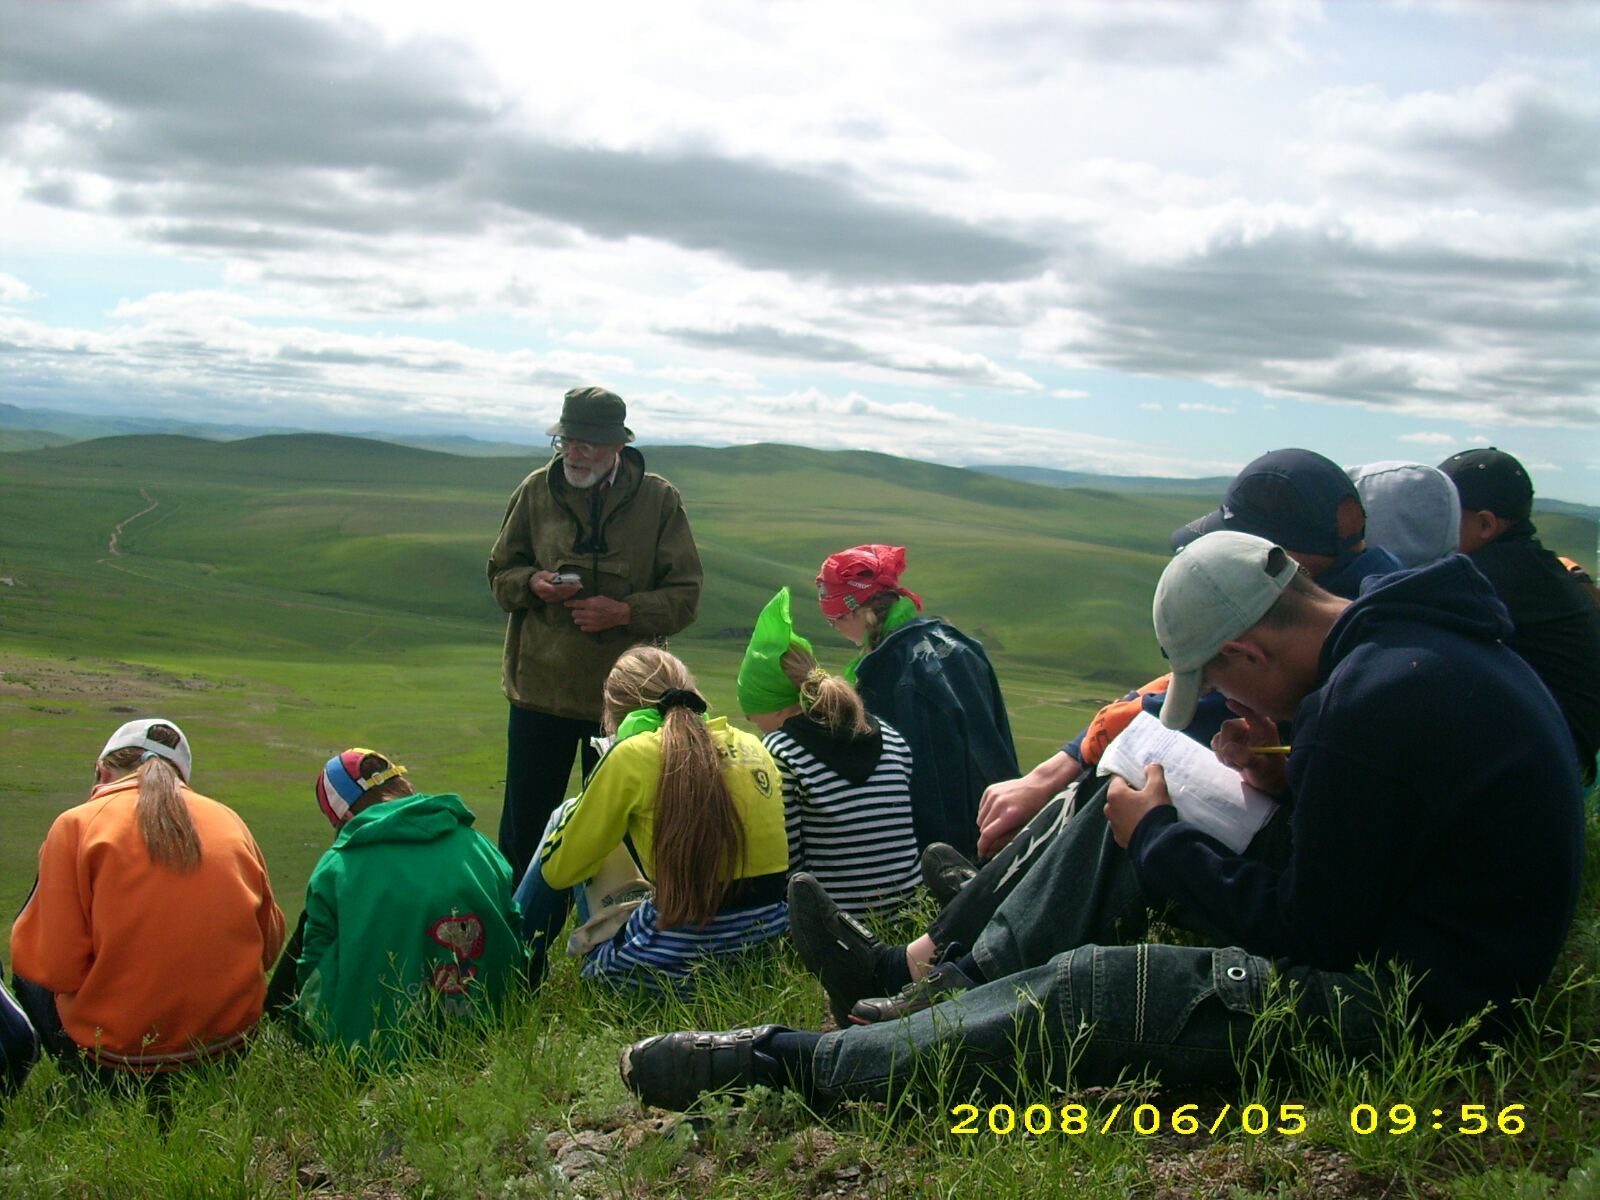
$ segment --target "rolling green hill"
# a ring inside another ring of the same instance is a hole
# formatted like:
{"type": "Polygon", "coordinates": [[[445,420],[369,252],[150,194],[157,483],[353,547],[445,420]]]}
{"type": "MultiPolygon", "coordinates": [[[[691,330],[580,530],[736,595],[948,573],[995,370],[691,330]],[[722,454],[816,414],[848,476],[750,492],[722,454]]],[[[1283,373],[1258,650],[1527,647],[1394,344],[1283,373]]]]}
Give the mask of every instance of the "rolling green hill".
{"type": "MultiPolygon", "coordinates": [[[[239,808],[263,842],[289,912],[329,832],[306,798],[320,760],[350,743],[389,747],[429,786],[459,790],[491,830],[499,815],[505,712],[497,687],[503,616],[488,596],[482,569],[510,492],[535,461],[464,457],[357,439],[292,434],[227,442],[155,435],[111,438],[5,456],[0,471],[0,620],[0,718],[10,804],[0,845],[0,904],[19,905],[32,876],[32,854],[55,812],[82,799],[93,754],[109,730],[132,713],[162,712],[183,724],[196,745],[198,785],[239,808]]],[[[732,449],[650,448],[647,460],[685,493],[708,577],[699,623],[675,643],[719,709],[734,709],[733,678],[753,616],[781,583],[805,596],[825,554],[863,540],[896,541],[911,547],[907,579],[937,611],[990,645],[1009,698],[1021,756],[1030,763],[1050,754],[1098,703],[1161,669],[1148,627],[1148,591],[1165,558],[1166,533],[1207,501],[1074,494],[883,456],[755,445],[732,449]]],[[[825,626],[813,604],[796,605],[800,626],[835,668],[854,652],[825,626]]]]}
{"type": "MultiPolygon", "coordinates": [[[[892,541],[910,546],[908,578],[935,610],[990,640],[1001,654],[1039,665],[1071,661],[1085,674],[1122,679],[1158,666],[1141,601],[1165,557],[1167,531],[1205,505],[1205,498],[1117,496],[1040,488],[970,472],[876,455],[751,445],[734,449],[654,448],[647,460],[684,492],[706,562],[708,586],[696,637],[742,638],[763,601],[783,582],[805,590],[825,554],[859,541],[892,541]]],[[[129,525],[120,538],[124,571],[200,574],[208,580],[401,609],[410,614],[496,624],[500,619],[483,585],[482,566],[509,492],[533,464],[521,459],[464,458],[381,443],[316,435],[289,435],[220,443],[165,436],[112,438],[12,457],[0,501],[17,518],[11,551],[103,557],[110,526],[147,506],[141,488],[157,506],[129,525]]],[[[807,610],[808,633],[825,636],[820,620],[807,610]]]]}
{"type": "Polygon", "coordinates": [[[0,453],[22,451],[53,447],[67,444],[74,440],[67,436],[43,431],[20,429],[0,429],[0,453]]]}
{"type": "MultiPolygon", "coordinates": [[[[503,617],[488,595],[482,569],[511,490],[538,462],[512,458],[468,458],[380,442],[318,435],[279,435],[228,442],[149,434],[0,455],[0,740],[8,804],[0,846],[0,906],[16,911],[32,877],[34,851],[56,812],[82,798],[98,745],[128,714],[160,712],[184,724],[196,747],[197,785],[244,812],[264,847],[289,913],[329,831],[309,801],[310,783],[325,756],[352,743],[386,747],[411,766],[421,786],[460,791],[492,833],[502,789],[505,707],[497,689],[503,617]]],[[[937,612],[986,643],[1001,675],[1024,764],[1048,757],[1098,704],[1163,669],[1149,626],[1149,601],[1173,528],[1215,504],[1215,495],[1047,487],[881,455],[755,444],[733,448],[648,447],[646,460],[684,493],[707,569],[699,622],[674,643],[718,709],[734,711],[733,678],[754,615],[782,583],[805,599],[824,555],[862,541],[907,545],[907,582],[937,612]]],[[[1596,522],[1580,515],[1540,515],[1547,542],[1593,567],[1596,522]]],[[[829,665],[840,668],[854,651],[824,625],[813,603],[798,603],[797,622],[829,665]]]]}

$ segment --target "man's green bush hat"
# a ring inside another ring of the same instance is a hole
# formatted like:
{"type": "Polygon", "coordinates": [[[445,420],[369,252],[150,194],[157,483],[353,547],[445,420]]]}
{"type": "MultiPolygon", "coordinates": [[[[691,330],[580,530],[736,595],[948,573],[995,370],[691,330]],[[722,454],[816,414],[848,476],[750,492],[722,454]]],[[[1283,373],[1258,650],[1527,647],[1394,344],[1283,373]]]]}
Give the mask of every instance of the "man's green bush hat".
{"type": "Polygon", "coordinates": [[[546,434],[602,445],[614,445],[632,442],[635,436],[625,425],[626,403],[614,392],[595,386],[570,389],[565,395],[560,420],[546,430],[546,434]]]}

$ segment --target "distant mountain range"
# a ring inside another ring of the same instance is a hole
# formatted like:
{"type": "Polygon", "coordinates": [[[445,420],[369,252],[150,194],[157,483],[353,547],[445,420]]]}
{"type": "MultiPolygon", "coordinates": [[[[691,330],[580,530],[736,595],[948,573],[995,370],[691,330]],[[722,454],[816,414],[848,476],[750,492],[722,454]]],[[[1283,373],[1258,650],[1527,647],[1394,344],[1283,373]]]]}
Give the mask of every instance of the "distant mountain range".
{"type": "MultiPolygon", "coordinates": [[[[102,415],[93,416],[45,409],[31,409],[0,403],[0,451],[41,448],[97,438],[133,434],[162,434],[192,437],[213,441],[231,441],[267,435],[326,432],[287,426],[257,426],[185,421],[168,418],[144,418],[102,415]]],[[[364,431],[340,431],[345,436],[380,441],[472,457],[507,457],[546,453],[543,445],[481,440],[467,436],[446,434],[406,436],[364,431]]]]}
{"type": "MultiPolygon", "coordinates": [[[[186,436],[213,441],[231,441],[261,436],[326,432],[295,427],[222,424],[171,419],[78,414],[55,410],[25,408],[0,402],[0,452],[40,449],[98,438],[131,434],[160,434],[186,436]]],[[[1105,475],[1028,465],[981,465],[965,468],[977,473],[1048,487],[1096,490],[1112,494],[1221,496],[1229,480],[1226,476],[1187,478],[1105,475]]],[[[421,434],[405,436],[369,431],[340,431],[340,435],[466,457],[543,457],[548,451],[544,444],[491,441],[458,434],[421,434]]],[[[1540,497],[1535,504],[1536,510],[1600,519],[1600,507],[1540,497]]]]}
{"type": "Polygon", "coordinates": [[[1038,466],[1012,465],[985,465],[968,468],[975,471],[1018,481],[1054,487],[1098,489],[1113,492],[1131,492],[1143,494],[1197,494],[1220,497],[1231,479],[1226,476],[1176,479],[1163,477],[1103,475],[1085,472],[1068,471],[1038,466]]]}

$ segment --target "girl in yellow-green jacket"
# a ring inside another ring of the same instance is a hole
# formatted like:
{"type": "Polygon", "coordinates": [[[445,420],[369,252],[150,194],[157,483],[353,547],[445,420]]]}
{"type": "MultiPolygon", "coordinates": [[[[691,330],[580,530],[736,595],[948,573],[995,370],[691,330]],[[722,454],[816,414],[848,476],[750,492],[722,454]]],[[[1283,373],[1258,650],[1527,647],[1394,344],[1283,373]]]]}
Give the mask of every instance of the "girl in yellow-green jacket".
{"type": "Polygon", "coordinates": [[[625,977],[649,987],[686,977],[697,963],[782,936],[788,930],[784,888],[788,861],[781,785],[775,764],[759,740],[728,725],[725,718],[705,719],[706,707],[687,668],[667,651],[648,646],[631,649],[618,660],[605,683],[602,722],[616,737],[578,797],[553,822],[516,894],[536,957],[535,978],[542,974],[544,953],[566,918],[569,889],[592,877],[621,845],[652,889],[615,934],[588,949],[582,973],[592,977],[625,977]]]}

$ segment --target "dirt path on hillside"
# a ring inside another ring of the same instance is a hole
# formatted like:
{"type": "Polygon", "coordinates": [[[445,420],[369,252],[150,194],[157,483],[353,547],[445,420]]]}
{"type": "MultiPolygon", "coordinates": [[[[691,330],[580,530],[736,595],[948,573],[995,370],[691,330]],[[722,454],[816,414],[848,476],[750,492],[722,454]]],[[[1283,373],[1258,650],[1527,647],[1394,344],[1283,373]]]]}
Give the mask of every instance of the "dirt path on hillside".
{"type": "Polygon", "coordinates": [[[142,486],[139,490],[140,497],[148,502],[146,507],[117,523],[114,527],[108,540],[108,552],[113,556],[120,556],[119,539],[124,528],[129,524],[159,507],[159,501],[149,494],[142,486]]]}

